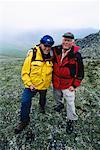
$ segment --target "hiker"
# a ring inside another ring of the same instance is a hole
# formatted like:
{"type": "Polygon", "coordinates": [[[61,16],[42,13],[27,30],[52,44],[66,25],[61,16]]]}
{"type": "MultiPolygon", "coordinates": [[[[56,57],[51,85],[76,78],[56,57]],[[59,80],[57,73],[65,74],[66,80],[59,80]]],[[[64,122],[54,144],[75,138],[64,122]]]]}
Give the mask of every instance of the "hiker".
{"type": "MultiPolygon", "coordinates": [[[[81,55],[78,51],[80,47],[75,45],[75,41],[74,36],[72,33],[68,32],[64,34],[62,38],[62,44],[57,46],[52,47],[53,55],[53,79],[52,77],[53,90],[54,98],[56,102],[56,106],[55,106],[54,110],[60,113],[63,108],[64,108],[63,99],[63,97],[66,101],[67,107],[66,105],[67,119],[67,125],[66,130],[69,134],[73,132],[74,128],[74,124],[75,122],[78,118],[78,116],[75,111],[75,92],[78,86],[79,87],[81,83],[81,82],[84,77],[84,68],[83,61],[81,55]]],[[[28,51],[28,55],[32,51],[28,51]]]]}
{"type": "Polygon", "coordinates": [[[58,46],[53,47],[54,60],[53,65],[53,81],[52,79],[53,86],[53,90],[54,96],[56,103],[56,105],[54,109],[55,111],[60,112],[64,107],[64,103],[63,105],[62,99],[63,97],[66,101],[67,107],[66,106],[67,114],[67,125],[66,130],[68,133],[72,133],[74,128],[74,124],[78,117],[75,111],[75,102],[74,104],[75,98],[75,90],[79,87],[84,76],[84,68],[82,59],[81,54],[77,51],[79,50],[79,46],[76,46],[75,43],[74,36],[72,33],[68,32],[64,34],[62,38],[62,44],[58,46]]]}
{"type": "Polygon", "coordinates": [[[44,114],[45,113],[46,97],[47,90],[49,87],[51,83],[52,76],[52,72],[53,68],[52,69],[53,64],[52,61],[52,57],[50,53],[51,47],[54,43],[54,41],[52,37],[48,35],[46,35],[42,37],[40,41],[40,44],[36,46],[33,48],[31,48],[31,52],[29,54],[26,58],[23,65],[22,69],[22,73],[21,74],[23,82],[24,82],[25,88],[23,92],[21,104],[20,121],[20,122],[16,128],[15,127],[15,132],[16,134],[19,133],[29,124],[30,118],[29,116],[30,112],[31,105],[32,99],[36,94],[38,92],[40,96],[39,102],[39,106],[40,112],[44,114]]]}

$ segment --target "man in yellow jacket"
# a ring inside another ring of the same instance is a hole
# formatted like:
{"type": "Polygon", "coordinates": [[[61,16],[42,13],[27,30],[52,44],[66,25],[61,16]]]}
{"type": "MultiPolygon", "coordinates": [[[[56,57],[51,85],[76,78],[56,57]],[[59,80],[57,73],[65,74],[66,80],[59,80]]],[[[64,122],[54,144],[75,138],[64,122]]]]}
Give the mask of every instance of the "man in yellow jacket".
{"type": "Polygon", "coordinates": [[[52,65],[53,67],[51,52],[50,54],[51,47],[54,43],[54,41],[52,37],[48,35],[46,35],[41,38],[40,43],[39,45],[35,46],[26,58],[23,65],[22,70],[22,74],[21,72],[23,82],[25,86],[24,92],[23,92],[21,105],[20,120],[21,121],[15,129],[15,132],[16,134],[19,133],[29,124],[30,118],[29,116],[30,112],[32,97],[34,97],[38,91],[40,95],[39,103],[40,107],[40,109],[41,113],[45,113],[46,95],[47,90],[51,83],[52,77],[52,65]]]}

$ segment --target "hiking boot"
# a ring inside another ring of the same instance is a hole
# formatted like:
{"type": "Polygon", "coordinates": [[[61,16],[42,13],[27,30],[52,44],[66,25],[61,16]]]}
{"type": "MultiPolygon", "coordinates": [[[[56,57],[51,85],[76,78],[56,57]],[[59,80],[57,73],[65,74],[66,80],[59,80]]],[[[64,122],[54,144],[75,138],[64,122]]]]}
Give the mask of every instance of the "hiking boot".
{"type": "Polygon", "coordinates": [[[64,104],[61,104],[57,106],[53,109],[56,111],[60,113],[63,108],[64,108],[64,104]]]}
{"type": "Polygon", "coordinates": [[[30,130],[26,132],[26,140],[32,142],[30,141],[34,141],[35,137],[35,133],[31,130],[30,130]]]}
{"type": "Polygon", "coordinates": [[[15,131],[15,135],[16,134],[20,133],[22,130],[26,128],[26,126],[30,123],[28,122],[20,122],[15,129],[14,133],[15,131]]]}
{"type": "Polygon", "coordinates": [[[40,113],[45,114],[45,109],[41,107],[39,107],[40,113]]]}
{"type": "Polygon", "coordinates": [[[67,122],[66,132],[69,134],[71,134],[73,132],[74,128],[74,121],[73,120],[70,120],[68,121],[67,122]]]}

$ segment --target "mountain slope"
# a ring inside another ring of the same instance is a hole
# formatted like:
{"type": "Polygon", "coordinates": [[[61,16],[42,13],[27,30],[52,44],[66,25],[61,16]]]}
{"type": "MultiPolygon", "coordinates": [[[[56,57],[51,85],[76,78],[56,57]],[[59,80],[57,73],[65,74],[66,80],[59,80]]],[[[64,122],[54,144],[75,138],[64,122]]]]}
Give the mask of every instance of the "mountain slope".
{"type": "Polygon", "coordinates": [[[60,114],[54,111],[55,102],[53,98],[52,88],[49,89],[47,93],[47,97],[46,114],[44,115],[39,112],[39,106],[38,104],[39,100],[39,96],[38,94],[33,98],[31,111],[30,115],[31,119],[30,123],[28,126],[21,134],[17,135],[14,134],[14,129],[16,125],[17,125],[19,121],[20,107],[22,92],[24,88],[21,79],[21,71],[22,65],[24,60],[20,58],[4,57],[0,57],[0,114],[0,150],[57,150],[99,150],[100,146],[99,136],[100,126],[100,119],[99,121],[100,115],[99,111],[100,109],[100,59],[88,59],[85,63],[85,77],[81,87],[77,89],[76,94],[76,101],[75,99],[76,107],[76,111],[79,117],[79,118],[75,126],[75,131],[70,136],[66,132],[66,103],[64,102],[65,107],[60,114]]]}
{"type": "Polygon", "coordinates": [[[82,39],[78,39],[76,40],[76,44],[80,46],[81,47],[80,52],[82,53],[83,57],[94,58],[100,58],[100,31],[97,33],[91,34],[82,39]]]}

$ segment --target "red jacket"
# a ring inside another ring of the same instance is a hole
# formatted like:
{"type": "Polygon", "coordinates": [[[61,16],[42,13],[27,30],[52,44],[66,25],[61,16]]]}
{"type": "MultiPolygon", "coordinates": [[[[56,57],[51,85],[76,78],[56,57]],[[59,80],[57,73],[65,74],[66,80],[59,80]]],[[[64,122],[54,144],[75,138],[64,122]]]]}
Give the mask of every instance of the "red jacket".
{"type": "Polygon", "coordinates": [[[73,86],[75,88],[79,86],[80,86],[80,84],[84,76],[84,68],[82,58],[80,53],[78,52],[79,48],[78,46],[73,46],[71,50],[68,52],[67,56],[65,56],[61,64],[61,58],[62,50],[62,46],[60,45],[61,46],[57,46],[53,47],[54,57],[53,75],[53,84],[54,88],[59,89],[66,89],[70,87],[71,86],[73,86]]]}

